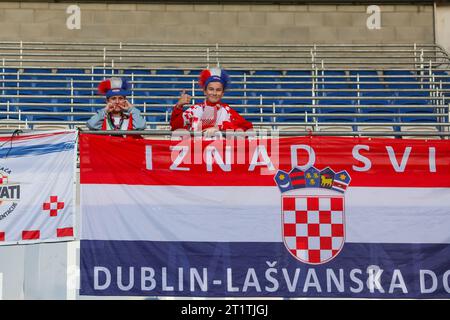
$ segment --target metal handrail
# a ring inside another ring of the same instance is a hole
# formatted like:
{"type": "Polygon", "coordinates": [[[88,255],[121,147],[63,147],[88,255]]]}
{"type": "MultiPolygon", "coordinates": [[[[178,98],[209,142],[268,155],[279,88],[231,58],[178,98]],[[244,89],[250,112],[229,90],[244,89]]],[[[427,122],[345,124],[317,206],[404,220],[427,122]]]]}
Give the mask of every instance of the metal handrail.
{"type": "Polygon", "coordinates": [[[392,65],[414,65],[422,59],[431,60],[432,65],[449,64],[449,59],[445,51],[440,47],[434,44],[396,44],[384,45],[362,44],[358,45],[350,44],[329,45],[325,44],[303,44],[293,45],[285,44],[271,45],[207,44],[178,44],[130,43],[77,43],[55,42],[51,43],[39,42],[17,42],[5,41],[0,43],[0,52],[3,52],[3,56],[14,57],[14,50],[19,59],[10,59],[4,58],[5,63],[17,63],[21,66],[28,64],[44,64],[61,63],[84,64],[88,63],[113,64],[112,60],[115,60],[116,65],[125,65],[136,62],[134,58],[143,63],[168,63],[177,66],[181,64],[188,65],[206,65],[209,60],[209,54],[213,55],[221,65],[237,66],[245,64],[253,64],[266,67],[275,66],[295,66],[310,65],[310,54],[314,56],[314,61],[325,61],[328,65],[341,66],[363,65],[372,66],[377,64],[392,65]],[[33,57],[48,57],[52,59],[27,59],[33,57]],[[410,62],[400,62],[399,60],[410,59],[410,62]],[[243,60],[243,56],[249,58],[250,54],[250,60],[243,60]],[[77,57],[80,59],[66,59],[69,57],[77,57]],[[353,61],[344,62],[343,59],[353,61]]]}
{"type": "MultiPolygon", "coordinates": [[[[312,131],[308,130],[290,131],[262,131],[256,130],[252,132],[243,132],[225,133],[230,136],[240,136],[257,137],[260,132],[264,134],[259,137],[264,139],[271,138],[268,134],[272,133],[276,136],[284,137],[289,136],[351,136],[355,137],[372,136],[384,137],[385,136],[400,136],[398,137],[406,136],[441,137],[450,137],[450,132],[424,132],[420,131],[400,132],[391,132],[385,133],[377,131],[356,131],[352,132],[336,131],[312,131]]],[[[130,135],[157,136],[166,136],[168,139],[173,133],[172,131],[164,130],[150,130],[128,131],[95,131],[79,129],[81,132],[98,135],[113,135],[117,136],[130,135]]],[[[13,133],[13,130],[4,130],[0,129],[0,133],[13,133]]],[[[27,133],[37,131],[29,129],[21,129],[22,132],[27,133]]],[[[183,134],[195,135],[195,133],[189,133],[187,132],[183,134]]],[[[175,135],[179,137],[180,133],[175,135]]]]}

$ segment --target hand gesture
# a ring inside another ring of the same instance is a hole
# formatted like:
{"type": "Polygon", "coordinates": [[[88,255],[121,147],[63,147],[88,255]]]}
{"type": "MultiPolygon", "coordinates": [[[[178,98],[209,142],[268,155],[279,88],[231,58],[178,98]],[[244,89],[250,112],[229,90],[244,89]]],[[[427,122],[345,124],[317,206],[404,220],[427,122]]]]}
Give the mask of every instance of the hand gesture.
{"type": "Polygon", "coordinates": [[[190,104],[191,98],[191,96],[185,92],[187,91],[185,90],[184,89],[181,93],[180,97],[176,105],[176,108],[182,108],[184,105],[189,104],[190,104]]]}
{"type": "Polygon", "coordinates": [[[113,102],[108,102],[105,107],[104,109],[107,114],[108,114],[113,111],[115,107],[115,103],[113,102]]]}
{"type": "Polygon", "coordinates": [[[122,109],[125,111],[129,111],[133,106],[128,100],[125,100],[122,106],[122,109]]]}

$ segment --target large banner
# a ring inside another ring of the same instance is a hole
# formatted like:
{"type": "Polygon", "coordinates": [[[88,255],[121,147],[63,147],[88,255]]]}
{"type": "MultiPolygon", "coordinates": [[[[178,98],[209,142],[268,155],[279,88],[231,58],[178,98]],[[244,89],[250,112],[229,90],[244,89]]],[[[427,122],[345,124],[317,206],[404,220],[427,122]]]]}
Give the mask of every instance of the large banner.
{"type": "Polygon", "coordinates": [[[179,141],[143,140],[81,134],[80,139],[82,228],[81,243],[81,295],[195,296],[222,297],[313,297],[403,298],[450,298],[450,141],[328,137],[299,137],[272,139],[185,140],[179,141]]]}
{"type": "Polygon", "coordinates": [[[45,242],[67,241],[73,239],[74,217],[74,207],[76,150],[75,146],[77,135],[75,131],[51,131],[37,134],[1,135],[0,139],[1,146],[0,151],[0,245],[45,242]]]}

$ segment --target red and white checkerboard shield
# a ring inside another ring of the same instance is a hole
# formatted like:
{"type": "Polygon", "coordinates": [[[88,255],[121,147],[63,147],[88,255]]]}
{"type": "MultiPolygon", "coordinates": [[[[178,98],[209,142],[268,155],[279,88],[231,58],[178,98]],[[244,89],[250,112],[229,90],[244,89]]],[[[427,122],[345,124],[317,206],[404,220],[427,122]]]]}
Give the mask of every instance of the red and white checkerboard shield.
{"type": "Polygon", "coordinates": [[[297,259],[302,262],[309,264],[322,264],[328,262],[337,256],[342,249],[345,241],[344,195],[329,195],[325,196],[321,195],[308,196],[302,195],[286,195],[282,197],[282,215],[283,235],[284,243],[289,252],[297,259]]]}

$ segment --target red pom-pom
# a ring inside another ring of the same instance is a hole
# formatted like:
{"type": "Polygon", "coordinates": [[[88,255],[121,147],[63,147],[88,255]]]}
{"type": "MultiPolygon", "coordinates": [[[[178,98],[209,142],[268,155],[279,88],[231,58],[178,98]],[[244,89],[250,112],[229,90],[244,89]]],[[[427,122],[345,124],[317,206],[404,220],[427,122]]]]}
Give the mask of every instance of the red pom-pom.
{"type": "Polygon", "coordinates": [[[203,88],[205,87],[205,84],[207,80],[211,75],[211,74],[210,70],[206,69],[200,73],[199,81],[199,85],[203,88]]]}
{"type": "Polygon", "coordinates": [[[111,89],[111,84],[110,80],[103,80],[98,86],[98,93],[104,95],[111,89]]]}

